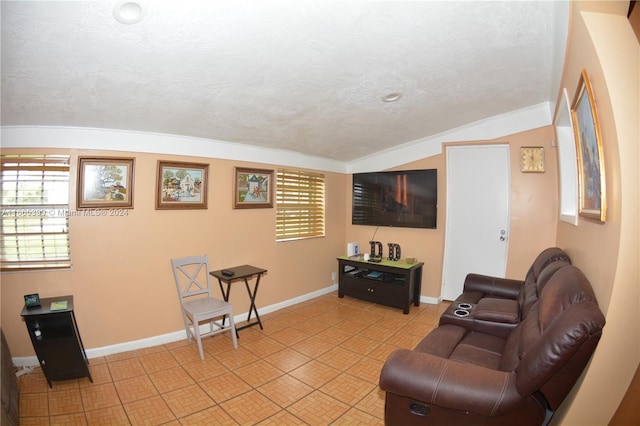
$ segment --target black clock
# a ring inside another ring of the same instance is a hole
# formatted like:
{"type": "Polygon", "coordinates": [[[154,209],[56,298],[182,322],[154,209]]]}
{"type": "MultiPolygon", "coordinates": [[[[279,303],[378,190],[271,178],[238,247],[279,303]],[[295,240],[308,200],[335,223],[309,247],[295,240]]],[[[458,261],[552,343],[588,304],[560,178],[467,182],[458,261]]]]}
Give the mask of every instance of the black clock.
{"type": "Polygon", "coordinates": [[[41,307],[39,295],[36,293],[34,294],[24,295],[25,305],[27,309],[31,309],[41,307]]]}

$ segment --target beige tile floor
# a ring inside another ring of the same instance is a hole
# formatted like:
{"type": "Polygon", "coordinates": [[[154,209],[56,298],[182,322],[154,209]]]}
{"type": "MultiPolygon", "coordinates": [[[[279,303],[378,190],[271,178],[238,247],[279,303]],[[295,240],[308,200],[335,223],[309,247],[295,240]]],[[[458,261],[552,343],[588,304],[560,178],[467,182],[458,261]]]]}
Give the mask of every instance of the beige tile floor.
{"type": "Polygon", "coordinates": [[[341,299],[334,293],[262,316],[264,331],[256,326],[240,331],[239,348],[234,350],[228,333],[203,339],[205,361],[200,360],[195,342],[183,341],[89,360],[93,384],[87,378],[53,382],[53,388],[49,388],[40,368],[20,377],[20,425],[329,425],[383,425],[384,393],[378,386],[379,372],[388,354],[398,348],[411,348],[436,325],[446,305],[421,304],[405,316],[402,311],[346,297],[341,299]]]}

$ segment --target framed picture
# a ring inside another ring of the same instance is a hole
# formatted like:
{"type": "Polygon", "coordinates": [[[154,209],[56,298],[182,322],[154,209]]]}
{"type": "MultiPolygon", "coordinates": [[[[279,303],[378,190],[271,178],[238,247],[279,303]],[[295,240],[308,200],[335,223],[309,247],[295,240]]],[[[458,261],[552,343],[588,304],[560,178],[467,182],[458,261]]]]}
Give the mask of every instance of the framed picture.
{"type": "Polygon", "coordinates": [[[274,189],[273,170],[243,168],[237,167],[234,170],[234,194],[233,209],[261,208],[273,208],[273,193],[274,189]]]}
{"type": "Polygon", "coordinates": [[[156,209],[207,209],[208,164],[204,164],[180,162],[158,161],[157,175],[156,202],[156,209]]]}
{"type": "Polygon", "coordinates": [[[578,158],[579,204],[579,215],[585,217],[599,220],[604,223],[606,218],[606,196],[605,173],[602,142],[594,96],[587,72],[583,69],[571,111],[578,158]]]}
{"type": "Polygon", "coordinates": [[[78,166],[77,209],[128,208],[133,208],[134,162],[134,158],[98,157],[78,157],[78,166]]]}

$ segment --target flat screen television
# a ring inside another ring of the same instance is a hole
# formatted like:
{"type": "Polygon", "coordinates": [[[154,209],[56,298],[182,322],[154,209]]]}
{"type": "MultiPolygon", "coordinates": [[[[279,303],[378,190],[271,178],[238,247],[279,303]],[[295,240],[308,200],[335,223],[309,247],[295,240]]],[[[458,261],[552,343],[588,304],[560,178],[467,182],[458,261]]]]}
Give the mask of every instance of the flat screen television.
{"type": "Polygon", "coordinates": [[[386,226],[436,229],[437,204],[437,169],[424,169],[422,170],[388,171],[382,172],[357,173],[353,175],[352,224],[357,225],[386,226]]]}

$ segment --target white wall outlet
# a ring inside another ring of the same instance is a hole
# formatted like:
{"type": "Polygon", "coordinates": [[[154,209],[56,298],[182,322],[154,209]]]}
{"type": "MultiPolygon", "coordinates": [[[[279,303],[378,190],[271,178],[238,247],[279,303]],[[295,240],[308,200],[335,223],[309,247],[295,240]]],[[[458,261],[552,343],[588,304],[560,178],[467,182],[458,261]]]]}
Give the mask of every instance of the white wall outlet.
{"type": "Polygon", "coordinates": [[[332,272],[332,282],[334,282],[335,283],[337,279],[337,272],[332,272]]]}

